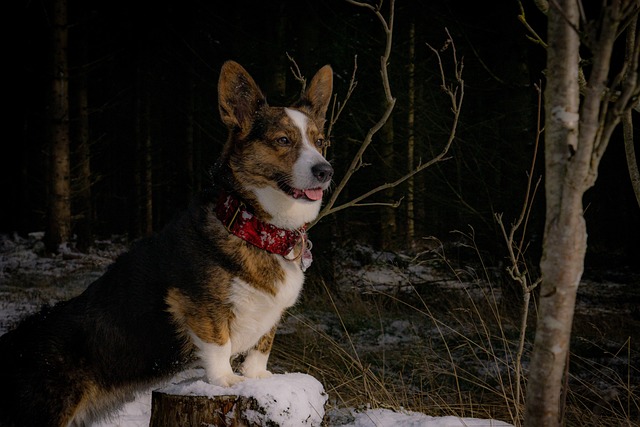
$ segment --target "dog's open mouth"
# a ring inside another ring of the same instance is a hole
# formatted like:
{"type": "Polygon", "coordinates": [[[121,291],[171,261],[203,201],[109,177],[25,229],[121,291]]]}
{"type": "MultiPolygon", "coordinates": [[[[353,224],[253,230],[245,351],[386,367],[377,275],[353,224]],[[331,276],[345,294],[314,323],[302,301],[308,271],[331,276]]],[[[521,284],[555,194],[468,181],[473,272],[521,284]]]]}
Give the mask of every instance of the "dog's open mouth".
{"type": "Polygon", "coordinates": [[[319,187],[318,188],[304,189],[297,189],[289,186],[283,183],[280,183],[280,188],[287,194],[295,199],[302,199],[312,201],[316,201],[322,199],[323,193],[323,189],[319,187]]]}

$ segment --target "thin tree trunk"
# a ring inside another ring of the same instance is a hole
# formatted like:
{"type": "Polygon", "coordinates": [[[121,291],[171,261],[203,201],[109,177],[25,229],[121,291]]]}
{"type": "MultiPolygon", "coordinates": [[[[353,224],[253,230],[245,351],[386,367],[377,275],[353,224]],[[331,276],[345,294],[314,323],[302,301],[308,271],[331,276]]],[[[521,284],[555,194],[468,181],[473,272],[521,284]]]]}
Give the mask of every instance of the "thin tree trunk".
{"type": "Polygon", "coordinates": [[[287,62],[285,53],[282,47],[286,45],[285,39],[287,35],[286,27],[287,23],[287,15],[285,11],[285,4],[283,2],[277,6],[279,10],[279,17],[276,22],[272,23],[276,26],[275,30],[276,34],[275,35],[276,39],[273,44],[277,50],[273,54],[275,58],[271,84],[273,89],[273,90],[269,92],[283,99],[286,93],[287,71],[287,62]]]}
{"type": "Polygon", "coordinates": [[[61,243],[67,242],[70,236],[71,215],[70,200],[71,189],[70,182],[69,94],[68,87],[69,78],[68,73],[68,35],[67,12],[67,0],[55,0],[54,4],[53,19],[53,70],[51,113],[50,168],[49,166],[48,217],[45,243],[50,251],[56,251],[61,243]]]}
{"type": "Polygon", "coordinates": [[[186,181],[189,194],[188,193],[189,199],[195,192],[195,140],[194,136],[195,118],[195,89],[191,73],[187,77],[187,94],[186,117],[185,155],[185,167],[186,181]]]}
{"type": "Polygon", "coordinates": [[[87,251],[93,243],[92,221],[93,217],[91,182],[91,155],[89,134],[88,90],[87,69],[83,66],[86,62],[88,47],[84,33],[81,37],[81,65],[77,80],[77,85],[75,90],[78,113],[76,135],[76,147],[75,152],[77,164],[77,170],[76,174],[77,186],[76,196],[78,213],[76,222],[77,246],[80,251],[87,251]]]}
{"type": "Polygon", "coordinates": [[[150,126],[150,91],[149,86],[146,60],[144,56],[138,59],[139,63],[136,71],[137,75],[135,109],[135,158],[133,200],[133,223],[131,229],[132,237],[137,237],[151,235],[153,228],[152,179],[153,180],[150,126]]]}
{"type": "MultiPolygon", "coordinates": [[[[587,244],[587,237],[582,201],[585,191],[595,183],[599,162],[605,151],[614,128],[619,124],[621,116],[631,108],[629,101],[637,91],[636,78],[623,81],[619,75],[613,79],[609,74],[613,49],[620,24],[633,9],[624,1],[603,4],[599,21],[593,23],[596,35],[589,45],[593,55],[591,71],[581,105],[579,84],[580,16],[579,4],[573,0],[558,0],[550,5],[548,17],[547,84],[545,91],[545,170],[546,214],[541,268],[542,284],[540,292],[538,323],[528,378],[525,418],[525,427],[559,426],[562,422],[563,404],[563,377],[567,372],[569,345],[577,291],[583,271],[587,244]],[[606,86],[607,81],[622,81],[619,99],[613,103],[612,92],[606,86]]],[[[629,67],[637,70],[637,52],[629,67]]]]}
{"type": "Polygon", "coordinates": [[[568,351],[577,288],[583,271],[583,265],[586,248],[586,228],[582,212],[582,184],[573,189],[567,173],[568,160],[578,143],[578,122],[579,100],[578,71],[579,35],[571,25],[577,25],[579,14],[577,4],[571,0],[559,0],[562,13],[552,7],[549,13],[547,63],[548,74],[545,95],[545,116],[546,218],[541,266],[542,284],[540,293],[539,314],[529,376],[526,401],[525,426],[536,427],[560,425],[560,401],[565,362],[568,351]]]}
{"type": "MultiPolygon", "coordinates": [[[[414,167],[415,135],[415,22],[412,18],[409,29],[409,55],[408,78],[408,117],[407,166],[408,171],[412,171],[414,167]]],[[[406,233],[408,242],[413,246],[415,237],[415,205],[414,200],[415,178],[413,175],[407,181],[407,229],[406,233]]]]}
{"type": "MultiPolygon", "coordinates": [[[[394,123],[393,116],[390,116],[382,128],[381,131],[380,152],[383,160],[385,182],[389,182],[393,180],[395,170],[394,165],[394,123]]],[[[394,246],[397,232],[396,211],[395,207],[383,207],[380,211],[380,228],[381,230],[379,244],[380,248],[389,249],[394,246]]],[[[390,187],[383,192],[384,198],[388,201],[393,202],[394,198],[394,188],[390,187]]]]}
{"type": "Polygon", "coordinates": [[[638,167],[634,144],[633,131],[632,111],[630,109],[625,115],[622,121],[623,123],[623,131],[625,151],[629,175],[638,206],[640,206],[640,172],[638,167]]]}
{"type": "Polygon", "coordinates": [[[141,169],[144,177],[143,182],[143,202],[142,206],[143,210],[143,221],[142,225],[143,235],[148,236],[152,234],[153,230],[153,173],[151,128],[150,94],[148,90],[145,93],[145,97],[143,105],[143,114],[142,119],[143,139],[142,143],[143,147],[143,151],[141,159],[141,169]]]}
{"type": "MultiPolygon", "coordinates": [[[[633,133],[633,122],[632,115],[633,113],[630,109],[624,116],[622,120],[623,126],[623,134],[627,164],[632,185],[638,205],[640,206],[640,170],[639,172],[635,151],[633,133]]],[[[632,57],[635,47],[635,35],[638,30],[637,25],[638,17],[636,16],[631,22],[627,29],[626,46],[626,50],[625,57],[626,61],[632,61],[632,57]]]]}
{"type": "Polygon", "coordinates": [[[133,239],[142,236],[142,188],[143,182],[140,158],[143,152],[142,148],[143,134],[142,112],[143,106],[143,91],[142,87],[144,79],[141,63],[141,58],[138,58],[138,64],[136,70],[136,76],[135,107],[134,112],[135,116],[134,127],[134,149],[133,156],[134,160],[133,175],[133,184],[131,190],[131,204],[130,208],[132,221],[131,219],[129,235],[133,239]]]}

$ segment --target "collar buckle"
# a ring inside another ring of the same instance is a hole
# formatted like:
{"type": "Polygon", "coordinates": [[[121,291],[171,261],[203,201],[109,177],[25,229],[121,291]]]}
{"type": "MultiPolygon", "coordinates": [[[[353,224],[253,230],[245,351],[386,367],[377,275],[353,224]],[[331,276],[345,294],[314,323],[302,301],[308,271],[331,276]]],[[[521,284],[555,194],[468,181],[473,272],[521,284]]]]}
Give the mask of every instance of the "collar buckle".
{"type": "Polygon", "coordinates": [[[228,232],[233,233],[232,228],[240,212],[244,210],[246,206],[244,202],[242,201],[241,200],[236,208],[234,213],[228,223],[224,224],[224,225],[228,232]]]}

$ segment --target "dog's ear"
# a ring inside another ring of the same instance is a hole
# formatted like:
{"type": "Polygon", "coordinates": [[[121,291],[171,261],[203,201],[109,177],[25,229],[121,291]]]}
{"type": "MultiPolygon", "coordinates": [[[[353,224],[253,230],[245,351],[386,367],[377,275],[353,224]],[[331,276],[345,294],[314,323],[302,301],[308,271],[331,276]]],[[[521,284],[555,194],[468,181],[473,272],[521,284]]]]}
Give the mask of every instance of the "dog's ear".
{"type": "Polygon", "coordinates": [[[242,131],[247,131],[250,129],[253,116],[257,110],[266,105],[266,99],[262,92],[253,79],[241,65],[233,61],[228,61],[223,64],[220,75],[218,85],[218,94],[219,108],[222,121],[230,128],[237,128],[242,131]]]}
{"type": "Polygon", "coordinates": [[[326,114],[331,98],[332,93],[333,75],[332,69],[330,65],[325,65],[315,74],[303,95],[294,106],[302,109],[309,113],[314,120],[324,126],[324,123],[326,114]]]}

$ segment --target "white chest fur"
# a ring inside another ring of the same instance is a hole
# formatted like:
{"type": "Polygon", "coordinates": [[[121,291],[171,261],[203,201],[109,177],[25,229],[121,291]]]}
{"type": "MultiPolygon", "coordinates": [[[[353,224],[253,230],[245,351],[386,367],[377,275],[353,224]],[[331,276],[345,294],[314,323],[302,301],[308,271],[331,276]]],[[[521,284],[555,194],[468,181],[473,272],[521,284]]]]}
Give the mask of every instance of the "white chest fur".
{"type": "Polygon", "coordinates": [[[285,275],[284,281],[276,284],[277,291],[275,295],[265,292],[238,278],[233,279],[231,288],[230,301],[233,306],[234,317],[230,325],[231,353],[235,354],[245,351],[253,347],[263,335],[270,331],[272,327],[278,323],[284,310],[295,303],[302,288],[304,277],[298,263],[278,258],[285,275]]]}

